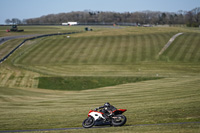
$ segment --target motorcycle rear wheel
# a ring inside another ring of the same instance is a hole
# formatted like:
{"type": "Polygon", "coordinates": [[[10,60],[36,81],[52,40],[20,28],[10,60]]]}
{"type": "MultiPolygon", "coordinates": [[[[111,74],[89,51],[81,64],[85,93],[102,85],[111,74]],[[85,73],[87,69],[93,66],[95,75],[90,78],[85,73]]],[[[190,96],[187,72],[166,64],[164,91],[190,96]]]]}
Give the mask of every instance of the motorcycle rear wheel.
{"type": "Polygon", "coordinates": [[[91,128],[95,123],[95,121],[93,117],[89,117],[83,121],[82,126],[85,128],[91,128]]]}
{"type": "Polygon", "coordinates": [[[114,116],[118,118],[116,118],[112,119],[112,125],[115,126],[123,126],[126,122],[127,119],[126,116],[125,116],[121,114],[114,116]]]}

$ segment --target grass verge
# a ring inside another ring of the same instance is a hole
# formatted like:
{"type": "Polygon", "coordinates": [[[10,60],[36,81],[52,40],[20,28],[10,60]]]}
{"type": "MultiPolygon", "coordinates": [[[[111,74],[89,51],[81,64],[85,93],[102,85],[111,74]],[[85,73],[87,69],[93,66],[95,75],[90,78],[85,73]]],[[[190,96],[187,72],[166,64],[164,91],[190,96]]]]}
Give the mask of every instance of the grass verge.
{"type": "Polygon", "coordinates": [[[39,83],[38,88],[50,89],[55,90],[63,90],[76,91],[81,90],[92,89],[109,86],[113,86],[121,84],[131,83],[144,81],[149,80],[161,79],[161,77],[39,77],[39,83]]]}

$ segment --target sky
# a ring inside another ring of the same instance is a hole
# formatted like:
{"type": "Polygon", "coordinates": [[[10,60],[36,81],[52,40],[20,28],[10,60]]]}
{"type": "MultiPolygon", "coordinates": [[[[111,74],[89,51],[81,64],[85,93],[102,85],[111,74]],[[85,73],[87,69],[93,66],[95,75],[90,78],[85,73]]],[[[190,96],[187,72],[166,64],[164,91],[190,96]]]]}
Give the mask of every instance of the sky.
{"type": "Polygon", "coordinates": [[[143,11],[148,10],[153,11],[172,12],[176,12],[180,10],[189,11],[197,7],[200,7],[200,0],[0,0],[0,24],[5,24],[5,20],[8,19],[17,18],[22,20],[23,19],[34,18],[39,17],[45,15],[52,14],[65,13],[73,11],[82,11],[86,10],[99,11],[105,11],[124,12],[128,12],[143,11]]]}

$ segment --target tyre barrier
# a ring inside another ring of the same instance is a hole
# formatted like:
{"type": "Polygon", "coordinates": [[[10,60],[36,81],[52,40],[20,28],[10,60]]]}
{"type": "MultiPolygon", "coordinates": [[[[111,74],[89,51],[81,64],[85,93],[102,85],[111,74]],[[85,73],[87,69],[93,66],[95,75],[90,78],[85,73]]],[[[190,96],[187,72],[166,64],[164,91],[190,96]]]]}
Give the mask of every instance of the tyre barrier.
{"type": "Polygon", "coordinates": [[[12,54],[20,47],[27,41],[36,39],[44,37],[54,36],[59,35],[65,35],[79,33],[81,32],[70,32],[68,33],[60,33],[52,34],[48,34],[37,36],[23,40],[23,41],[10,52],[5,56],[1,59],[0,60],[0,64],[4,61],[12,54]]]}

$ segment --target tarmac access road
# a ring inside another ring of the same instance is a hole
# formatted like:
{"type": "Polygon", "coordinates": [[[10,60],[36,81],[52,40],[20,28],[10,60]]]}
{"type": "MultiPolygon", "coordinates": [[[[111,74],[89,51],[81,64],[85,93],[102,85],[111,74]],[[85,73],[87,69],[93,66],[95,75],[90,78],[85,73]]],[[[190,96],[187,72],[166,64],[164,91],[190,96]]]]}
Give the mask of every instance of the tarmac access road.
{"type": "Polygon", "coordinates": [[[33,34],[31,35],[26,35],[12,36],[0,37],[0,45],[4,43],[9,40],[14,39],[23,38],[27,38],[41,35],[39,34],[33,34]]]}
{"type": "MultiPolygon", "coordinates": [[[[76,127],[72,128],[63,128],[47,129],[40,129],[24,130],[16,130],[4,131],[0,131],[0,133],[6,133],[21,132],[34,132],[32,131],[36,132],[38,131],[39,132],[52,131],[67,130],[74,130],[74,129],[76,130],[81,129],[85,129],[82,127],[76,127]]],[[[123,125],[126,126],[160,126],[164,125],[162,126],[167,125],[180,125],[195,124],[200,124],[200,122],[178,122],[176,123],[166,123],[150,124],[146,124],[130,125],[123,125]]],[[[94,128],[108,128],[111,126],[94,126],[96,127],[91,127],[94,128]]]]}

